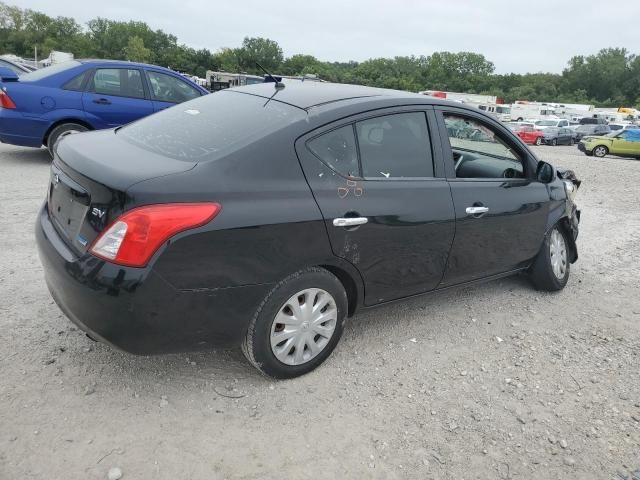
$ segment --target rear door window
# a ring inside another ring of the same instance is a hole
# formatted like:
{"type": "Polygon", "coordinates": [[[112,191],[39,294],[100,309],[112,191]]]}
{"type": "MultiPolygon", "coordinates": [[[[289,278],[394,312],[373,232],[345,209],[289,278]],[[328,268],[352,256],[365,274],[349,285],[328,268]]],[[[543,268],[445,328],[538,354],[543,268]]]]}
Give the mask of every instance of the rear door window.
{"type": "Polygon", "coordinates": [[[76,91],[82,91],[84,87],[85,79],[89,72],[84,72],[75,77],[64,84],[63,89],[67,90],[76,91]]]}
{"type": "Polygon", "coordinates": [[[323,134],[307,142],[307,146],[311,152],[331,168],[342,175],[348,177],[359,176],[358,157],[353,126],[351,124],[323,134]]]}
{"type": "Polygon", "coordinates": [[[181,103],[202,96],[199,91],[184,81],[170,75],[148,70],[147,72],[151,87],[152,96],[154,100],[173,103],[181,103]]]}
{"type": "Polygon", "coordinates": [[[97,94],[138,98],[145,98],[141,72],[136,69],[110,68],[98,68],[95,72],[92,82],[92,91],[97,94]]]}
{"type": "Polygon", "coordinates": [[[387,115],[356,122],[356,131],[361,160],[363,177],[373,179],[388,179],[433,177],[434,172],[432,155],[425,112],[412,112],[387,115]]]}

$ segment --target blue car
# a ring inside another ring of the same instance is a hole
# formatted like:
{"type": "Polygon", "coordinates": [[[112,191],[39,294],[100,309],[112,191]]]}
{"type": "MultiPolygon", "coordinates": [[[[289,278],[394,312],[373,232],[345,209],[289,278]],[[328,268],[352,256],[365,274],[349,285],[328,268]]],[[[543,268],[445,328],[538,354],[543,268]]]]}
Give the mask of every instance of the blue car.
{"type": "Polygon", "coordinates": [[[7,68],[12,71],[19,77],[36,69],[35,68],[31,68],[12,61],[7,58],[0,57],[0,67],[7,68]]]}
{"type": "Polygon", "coordinates": [[[207,90],[179,74],[168,69],[150,65],[120,61],[98,60],[74,60],[18,76],[6,69],[0,68],[0,142],[31,147],[46,146],[52,156],[55,143],[63,135],[90,130],[114,128],[174,105],[209,93],[207,90]]]}

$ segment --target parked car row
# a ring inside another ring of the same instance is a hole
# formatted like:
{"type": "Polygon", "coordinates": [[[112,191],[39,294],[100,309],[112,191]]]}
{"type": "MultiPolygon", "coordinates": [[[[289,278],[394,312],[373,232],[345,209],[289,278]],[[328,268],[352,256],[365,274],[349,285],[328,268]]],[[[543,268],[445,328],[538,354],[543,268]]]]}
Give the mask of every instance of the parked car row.
{"type": "Polygon", "coordinates": [[[209,93],[206,89],[177,73],[165,68],[137,63],[101,60],[74,60],[31,72],[18,74],[12,69],[0,67],[0,141],[16,145],[35,147],[47,146],[52,157],[55,144],[60,137],[72,133],[117,127],[177,104],[209,93]]]}

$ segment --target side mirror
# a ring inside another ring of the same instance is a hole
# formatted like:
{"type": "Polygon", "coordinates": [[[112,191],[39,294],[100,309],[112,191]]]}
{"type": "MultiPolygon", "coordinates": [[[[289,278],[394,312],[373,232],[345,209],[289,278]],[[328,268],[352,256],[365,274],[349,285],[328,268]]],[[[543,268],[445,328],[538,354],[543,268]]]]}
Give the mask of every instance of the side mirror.
{"type": "Polygon", "coordinates": [[[539,182],[547,184],[552,182],[556,177],[556,172],[555,167],[548,163],[541,160],[538,164],[536,171],[536,178],[539,182]]]}

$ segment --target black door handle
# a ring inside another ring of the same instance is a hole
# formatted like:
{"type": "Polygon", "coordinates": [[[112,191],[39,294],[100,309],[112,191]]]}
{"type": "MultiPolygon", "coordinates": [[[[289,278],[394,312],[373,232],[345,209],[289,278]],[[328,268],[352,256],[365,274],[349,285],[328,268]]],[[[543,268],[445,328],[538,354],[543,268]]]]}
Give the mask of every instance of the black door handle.
{"type": "Polygon", "coordinates": [[[99,98],[101,99],[95,99],[94,98],[93,103],[104,105],[110,105],[111,103],[111,101],[107,99],[103,98],[99,98]]]}

